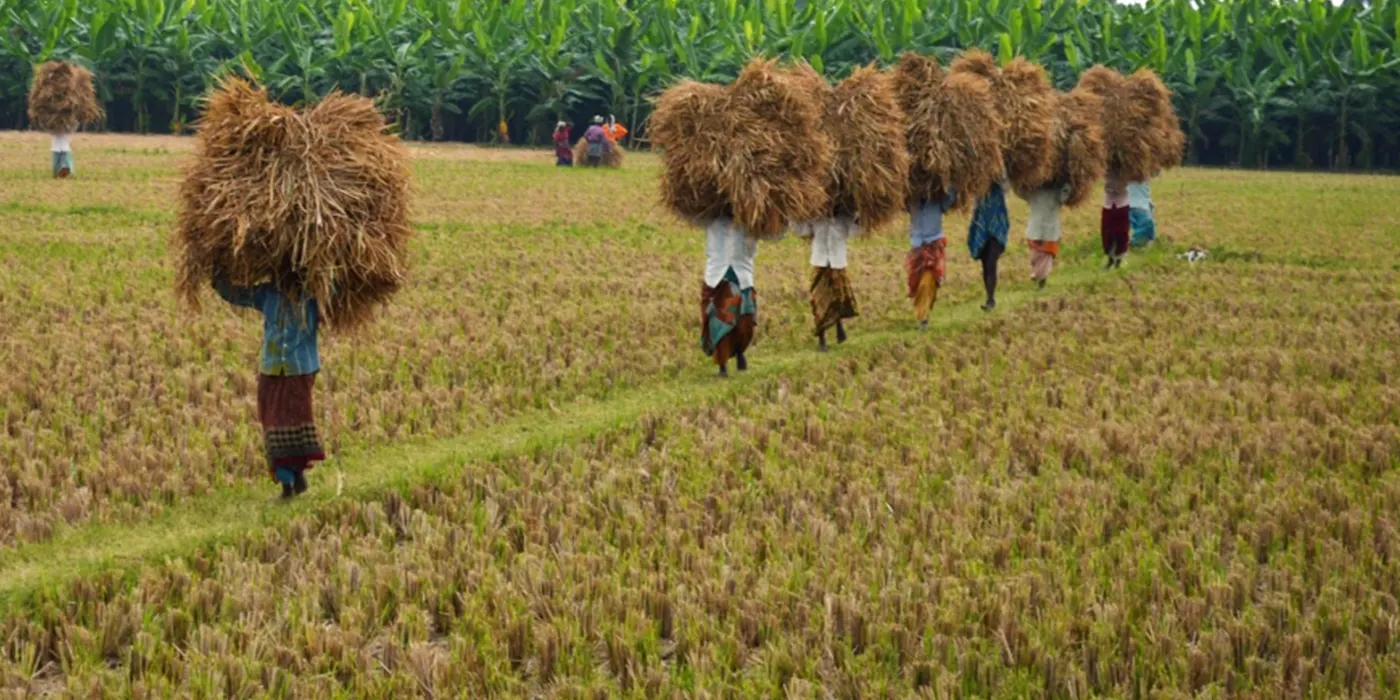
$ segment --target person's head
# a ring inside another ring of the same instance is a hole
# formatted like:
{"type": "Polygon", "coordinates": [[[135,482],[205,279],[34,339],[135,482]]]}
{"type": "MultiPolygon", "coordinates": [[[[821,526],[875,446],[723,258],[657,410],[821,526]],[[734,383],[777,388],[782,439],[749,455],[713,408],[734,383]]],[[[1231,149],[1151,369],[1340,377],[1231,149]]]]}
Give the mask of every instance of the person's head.
{"type": "Polygon", "coordinates": [[[556,128],[557,131],[562,131],[567,129],[567,124],[563,121],[558,121],[556,128]]]}
{"type": "Polygon", "coordinates": [[[598,125],[602,125],[604,122],[604,118],[600,115],[598,115],[593,118],[593,124],[598,125]]]}

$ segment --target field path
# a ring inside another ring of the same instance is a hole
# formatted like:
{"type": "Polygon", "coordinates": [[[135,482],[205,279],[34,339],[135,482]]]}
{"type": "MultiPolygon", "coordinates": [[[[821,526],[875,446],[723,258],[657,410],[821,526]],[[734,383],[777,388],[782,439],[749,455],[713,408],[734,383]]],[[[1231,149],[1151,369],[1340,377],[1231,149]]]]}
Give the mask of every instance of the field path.
{"type": "MultiPolygon", "coordinates": [[[[234,487],[183,500],[151,518],[125,523],[92,522],[61,531],[45,542],[25,544],[0,554],[0,611],[20,609],[33,595],[104,570],[133,575],[146,565],[226,543],[251,530],[285,524],[300,516],[311,516],[345,499],[370,499],[387,492],[440,481],[477,465],[587,439],[599,433],[632,424],[642,418],[734,399],[769,380],[798,375],[806,368],[845,361],[893,343],[916,343],[926,336],[914,330],[912,320],[894,327],[862,328],[845,344],[824,355],[809,347],[768,350],[755,356],[751,371],[722,382],[711,375],[712,367],[696,353],[696,369],[680,378],[624,391],[607,401],[581,400],[550,411],[535,411],[488,429],[445,440],[412,442],[340,455],[316,469],[314,485],[308,494],[289,504],[272,497],[272,487],[234,487]]],[[[1124,273],[1104,273],[1092,257],[1059,268],[1048,289],[1038,292],[1023,284],[1006,285],[999,295],[997,317],[1031,303],[1073,291],[1093,293],[1106,289],[1129,292],[1133,270],[1178,263],[1160,248],[1133,257],[1124,273]]],[[[956,305],[940,304],[932,315],[929,334],[960,332],[997,318],[983,313],[975,301],[956,305]]]]}

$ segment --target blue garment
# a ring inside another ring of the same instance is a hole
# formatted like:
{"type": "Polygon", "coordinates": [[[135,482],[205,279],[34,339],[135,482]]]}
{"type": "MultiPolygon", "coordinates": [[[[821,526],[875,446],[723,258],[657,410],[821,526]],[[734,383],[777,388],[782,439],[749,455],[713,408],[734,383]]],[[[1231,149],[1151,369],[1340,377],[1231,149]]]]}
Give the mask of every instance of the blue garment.
{"type": "Polygon", "coordinates": [[[980,259],[988,241],[995,240],[1000,243],[1003,251],[1006,247],[1010,226],[1004,193],[1000,185],[994,184],[988,194],[979,201],[974,211],[969,229],[968,240],[969,249],[974,259],[980,259]]]}
{"type": "Polygon", "coordinates": [[[1136,209],[1149,209],[1152,207],[1151,200],[1151,186],[1149,181],[1141,181],[1139,182],[1129,182],[1126,188],[1130,207],[1136,209]]]}
{"type": "Polygon", "coordinates": [[[941,239],[945,236],[943,229],[943,216],[948,207],[953,204],[955,197],[949,193],[942,202],[924,201],[912,207],[910,211],[910,249],[917,249],[941,239]]]}
{"type": "Polygon", "coordinates": [[[1133,208],[1129,211],[1130,224],[1132,233],[1131,244],[1136,247],[1143,247],[1155,240],[1155,224],[1152,208],[1143,209],[1133,208]]]}
{"type": "Polygon", "coordinates": [[[317,342],[318,310],[315,300],[306,296],[297,305],[281,293],[271,284],[264,283],[251,288],[234,286],[224,280],[215,280],[215,290],[228,302],[235,305],[259,310],[264,315],[264,339],[260,356],[260,373],[270,376],[299,376],[317,373],[320,368],[317,342]]]}

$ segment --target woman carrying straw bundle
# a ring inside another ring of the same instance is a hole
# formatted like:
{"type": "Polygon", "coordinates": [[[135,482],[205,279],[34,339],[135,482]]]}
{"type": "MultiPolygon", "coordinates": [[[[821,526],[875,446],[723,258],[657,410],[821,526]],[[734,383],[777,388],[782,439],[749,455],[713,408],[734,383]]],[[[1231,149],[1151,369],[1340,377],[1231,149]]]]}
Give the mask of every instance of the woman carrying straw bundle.
{"type": "Polygon", "coordinates": [[[972,202],[982,199],[1005,170],[1001,141],[1004,123],[996,108],[990,82],[982,76],[967,71],[946,76],[935,59],[906,52],[892,70],[899,106],[905,114],[905,137],[910,158],[909,173],[910,251],[906,258],[908,293],[921,329],[927,328],[929,315],[945,277],[947,243],[943,228],[944,213],[964,209],[972,202]]]}
{"type": "Polygon", "coordinates": [[[667,206],[682,219],[706,229],[706,264],[700,299],[701,347],[717,365],[720,376],[728,376],[728,360],[735,359],[740,372],[748,368],[747,354],[756,332],[757,301],[754,286],[754,260],[759,240],[780,238],[792,222],[812,221],[823,216],[826,207],[825,180],[831,166],[832,150],[822,131],[822,104],[809,92],[801,90],[770,61],[755,58],[745,68],[730,87],[683,81],[665,91],[658,100],[648,130],[661,152],[664,167],[660,189],[667,206]]]}
{"type": "Polygon", "coordinates": [[[583,140],[586,144],[585,163],[586,167],[598,167],[602,162],[607,144],[606,132],[603,127],[604,119],[600,116],[595,116],[591,124],[585,132],[583,140]]]}
{"type": "Polygon", "coordinates": [[[265,91],[230,77],[210,96],[198,126],[195,155],[185,171],[176,248],[180,259],[177,289],[195,309],[209,284],[231,305],[255,309],[262,314],[263,336],[258,369],[258,418],[263,428],[269,471],[288,499],[307,489],[306,472],[325,457],[316,429],[312,398],[319,369],[318,336],[323,324],[341,332],[367,325],[375,309],[402,286],[407,266],[409,179],[408,156],[397,136],[389,135],[384,117],[367,98],[334,94],[301,111],[271,102],[265,91]]]}
{"type": "Polygon", "coordinates": [[[102,107],[98,102],[91,72],[80,66],[64,62],[52,61],[36,67],[29,97],[28,114],[32,126],[36,129],[49,133],[51,137],[51,169],[53,178],[66,178],[76,173],[71,146],[74,134],[82,125],[98,121],[103,117],[102,107]]]}
{"type": "Polygon", "coordinates": [[[1049,179],[1028,193],[1017,191],[1029,204],[1030,214],[1026,231],[1030,254],[1031,278],[1038,288],[1044,289],[1059,251],[1059,244],[1062,236],[1060,214],[1062,207],[1077,207],[1089,199],[1098,180],[1104,175],[1107,157],[1102,128],[1102,101],[1095,95],[1083,90],[1075,90],[1057,97],[1054,124],[1054,166],[1049,179]]]}
{"type": "Polygon", "coordinates": [[[860,235],[868,235],[886,225],[903,210],[907,197],[909,158],[904,138],[903,119],[890,79],[872,67],[861,67],[833,88],[805,62],[792,70],[793,75],[811,91],[820,95],[824,105],[823,130],[834,150],[826,188],[829,201],[825,218],[796,225],[796,235],[811,240],[811,267],[810,299],[819,351],[827,351],[827,332],[834,327],[838,344],[846,342],[848,335],[843,322],[858,316],[857,300],[847,272],[848,239],[860,235]]]}

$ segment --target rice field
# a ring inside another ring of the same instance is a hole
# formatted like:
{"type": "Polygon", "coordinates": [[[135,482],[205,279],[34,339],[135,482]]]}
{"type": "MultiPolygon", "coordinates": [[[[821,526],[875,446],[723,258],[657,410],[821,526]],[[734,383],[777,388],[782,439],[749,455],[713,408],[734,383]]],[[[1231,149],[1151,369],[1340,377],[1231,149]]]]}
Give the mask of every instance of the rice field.
{"type": "Polygon", "coordinates": [[[416,146],[416,237],[411,285],[362,335],[323,338],[316,411],[332,459],[312,472],[312,492],[292,505],[275,502],[253,413],[259,321],[210,303],[196,315],[176,302],[169,246],[184,138],[81,135],[75,145],[79,180],[51,182],[45,137],[0,133],[0,695],[12,697],[484,697],[1383,698],[1400,696],[1400,260],[1400,180],[1388,177],[1182,170],[1154,185],[1161,244],[1112,273],[1099,269],[1096,207],[1068,216],[1065,252],[1047,290],[1034,292],[1019,235],[1027,210],[1012,200],[1013,244],[1002,262],[1001,308],[983,315],[980,271],[963,247],[965,219],[950,221],[949,280],[927,333],[914,331],[903,287],[901,230],[853,244],[851,273],[862,306],[849,343],[821,356],[810,335],[805,244],[793,239],[759,246],[760,331],[749,374],[721,382],[698,347],[696,310],[703,241],[655,204],[656,160],[632,153],[625,171],[563,171],[547,152],[416,146]],[[1193,244],[1211,252],[1195,266],[1175,257],[1193,244]]]}

